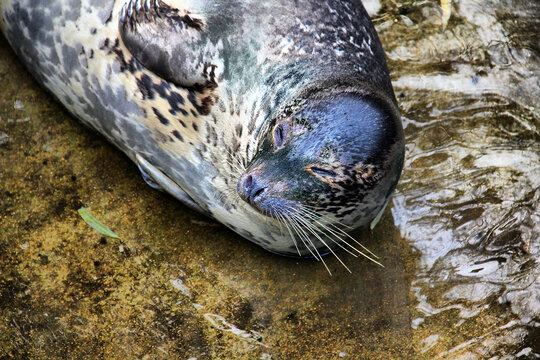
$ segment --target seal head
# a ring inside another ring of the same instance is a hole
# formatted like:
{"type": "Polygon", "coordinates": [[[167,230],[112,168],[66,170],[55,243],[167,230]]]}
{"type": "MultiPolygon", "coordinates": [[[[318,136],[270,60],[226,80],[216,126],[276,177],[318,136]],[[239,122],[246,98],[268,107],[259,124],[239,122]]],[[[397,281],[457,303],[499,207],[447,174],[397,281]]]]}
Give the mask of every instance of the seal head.
{"type": "Polygon", "coordinates": [[[354,92],[344,91],[315,95],[303,100],[298,100],[294,106],[276,119],[266,135],[257,153],[236,185],[240,196],[257,211],[281,221],[294,220],[303,225],[323,219],[330,219],[353,228],[365,226],[371,222],[381,210],[397,183],[403,165],[403,135],[399,117],[383,102],[373,97],[367,97],[354,92]]]}

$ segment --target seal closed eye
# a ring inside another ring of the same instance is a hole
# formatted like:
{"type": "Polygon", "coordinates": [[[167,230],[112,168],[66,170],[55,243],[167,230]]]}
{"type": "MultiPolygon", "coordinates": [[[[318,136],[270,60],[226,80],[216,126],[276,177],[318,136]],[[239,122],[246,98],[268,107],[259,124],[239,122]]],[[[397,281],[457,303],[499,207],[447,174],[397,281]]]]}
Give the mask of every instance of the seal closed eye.
{"type": "Polygon", "coordinates": [[[271,251],[286,255],[311,256],[322,260],[322,254],[340,249],[357,255],[374,256],[349,236],[350,231],[376,224],[396,185],[403,165],[404,147],[403,131],[382,48],[371,21],[359,0],[330,0],[323,3],[313,0],[230,1],[140,0],[103,2],[55,0],[0,0],[0,27],[18,55],[36,77],[81,121],[101,133],[137,163],[149,183],[170,193],[190,207],[216,219],[246,238],[271,251]]]}

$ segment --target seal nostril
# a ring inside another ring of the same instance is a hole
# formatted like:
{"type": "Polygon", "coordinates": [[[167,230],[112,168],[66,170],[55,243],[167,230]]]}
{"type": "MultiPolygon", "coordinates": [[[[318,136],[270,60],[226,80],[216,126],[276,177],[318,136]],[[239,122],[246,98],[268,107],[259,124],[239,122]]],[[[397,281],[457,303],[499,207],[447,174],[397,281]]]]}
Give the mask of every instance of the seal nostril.
{"type": "Polygon", "coordinates": [[[252,185],[253,179],[253,178],[250,174],[245,180],[244,184],[244,188],[247,190],[249,190],[252,185]]]}
{"type": "Polygon", "coordinates": [[[258,196],[264,192],[265,188],[262,187],[258,189],[253,193],[252,198],[253,199],[254,199],[258,196]]]}
{"type": "Polygon", "coordinates": [[[247,175],[243,183],[243,189],[242,194],[247,201],[253,204],[256,200],[257,201],[261,194],[265,191],[266,187],[262,186],[258,182],[252,175],[247,175]]]}

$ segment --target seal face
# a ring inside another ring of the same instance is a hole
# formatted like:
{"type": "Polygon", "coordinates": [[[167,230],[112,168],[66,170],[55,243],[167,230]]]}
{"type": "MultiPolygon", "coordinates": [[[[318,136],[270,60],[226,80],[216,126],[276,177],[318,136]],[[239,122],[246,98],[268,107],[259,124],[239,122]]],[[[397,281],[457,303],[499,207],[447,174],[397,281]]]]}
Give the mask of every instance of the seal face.
{"type": "Polygon", "coordinates": [[[313,256],[320,257],[320,253],[312,245],[312,240],[305,235],[313,236],[331,251],[333,246],[357,250],[343,238],[345,234],[334,224],[346,225],[350,228],[364,226],[373,221],[381,210],[395,186],[401,170],[403,158],[399,150],[401,134],[391,111],[382,103],[351,91],[338,91],[330,94],[320,95],[302,101],[296,111],[278,118],[266,136],[257,153],[237,183],[237,190],[241,197],[258,211],[295,230],[299,243],[291,234],[296,247],[313,249],[313,256]]]}
{"type": "Polygon", "coordinates": [[[369,17],[359,0],[328,0],[323,3],[313,0],[232,1],[192,0],[71,1],[67,0],[0,0],[0,27],[18,55],[34,75],[81,121],[100,132],[136,162],[150,185],[167,191],[190,207],[216,219],[248,239],[271,251],[283,254],[315,257],[339,247],[360,254],[347,232],[376,223],[397,183],[403,163],[404,146],[403,131],[382,48],[369,17]]]}
{"type": "Polygon", "coordinates": [[[376,102],[353,93],[343,92],[305,101],[299,110],[277,122],[268,133],[248,168],[240,178],[237,187],[242,198],[263,213],[276,216],[302,210],[302,208],[317,209],[312,211],[351,225],[365,225],[366,221],[374,217],[395,184],[382,181],[393,166],[399,166],[400,158],[396,158],[390,148],[400,139],[390,114],[376,102]],[[374,194],[373,201],[361,206],[370,194],[374,194]]]}

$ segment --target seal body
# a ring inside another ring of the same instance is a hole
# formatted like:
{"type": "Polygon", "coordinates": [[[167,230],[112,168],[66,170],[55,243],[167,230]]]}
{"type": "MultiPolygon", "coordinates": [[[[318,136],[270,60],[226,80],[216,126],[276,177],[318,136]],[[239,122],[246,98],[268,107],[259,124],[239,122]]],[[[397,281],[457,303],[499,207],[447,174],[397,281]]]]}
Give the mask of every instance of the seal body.
{"type": "Polygon", "coordinates": [[[149,180],[193,208],[216,219],[243,236],[267,249],[278,253],[320,256],[322,252],[345,246],[348,229],[368,226],[383,209],[400,176],[404,151],[403,132],[381,45],[369,18],[359,0],[270,0],[129,0],[0,0],[0,27],[17,54],[39,82],[52,92],[65,107],[85,124],[99,132],[136,162],[149,180]]]}

